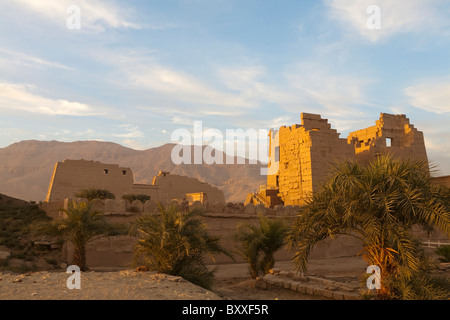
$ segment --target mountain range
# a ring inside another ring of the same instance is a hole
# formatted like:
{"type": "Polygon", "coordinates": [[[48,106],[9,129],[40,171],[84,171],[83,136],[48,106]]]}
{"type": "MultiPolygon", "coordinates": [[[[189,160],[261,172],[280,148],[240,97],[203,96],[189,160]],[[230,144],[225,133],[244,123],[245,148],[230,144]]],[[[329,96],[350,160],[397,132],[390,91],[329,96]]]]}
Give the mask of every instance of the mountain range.
{"type": "MultiPolygon", "coordinates": [[[[96,141],[83,141],[69,142],[28,140],[15,143],[5,148],[0,148],[0,193],[24,200],[40,201],[45,199],[56,162],[68,159],[77,160],[81,159],[98,161],[109,164],[117,164],[122,167],[130,167],[133,172],[135,183],[151,184],[153,178],[161,170],[175,174],[188,176],[213,185],[224,191],[226,202],[243,202],[247,194],[266,182],[265,176],[260,175],[261,164],[249,164],[245,158],[245,164],[237,164],[237,157],[234,158],[234,164],[185,164],[175,165],[171,159],[171,154],[174,144],[166,144],[159,147],[142,150],[135,150],[115,143],[96,141]]],[[[225,155],[216,149],[213,154],[218,157],[225,155]]],[[[191,147],[192,155],[195,147],[191,147]]]]}

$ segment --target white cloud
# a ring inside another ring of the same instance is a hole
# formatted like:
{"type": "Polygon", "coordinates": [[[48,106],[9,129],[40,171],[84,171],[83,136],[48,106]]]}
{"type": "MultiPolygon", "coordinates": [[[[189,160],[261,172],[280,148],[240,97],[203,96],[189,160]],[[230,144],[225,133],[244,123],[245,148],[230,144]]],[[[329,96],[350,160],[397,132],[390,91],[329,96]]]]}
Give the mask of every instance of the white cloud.
{"type": "Polygon", "coordinates": [[[144,134],[138,129],[140,128],[136,126],[131,124],[123,124],[125,125],[121,125],[118,127],[122,129],[126,132],[124,133],[116,134],[112,135],[116,137],[129,138],[139,138],[144,136],[144,134]]]}
{"type": "Polygon", "coordinates": [[[364,91],[366,87],[374,81],[360,76],[335,73],[315,61],[310,63],[304,63],[292,68],[290,72],[286,74],[289,86],[295,89],[301,103],[300,107],[307,107],[306,112],[310,112],[319,113],[323,112],[331,116],[354,115],[356,109],[361,109],[361,106],[371,106],[367,99],[364,91]]]}
{"type": "Polygon", "coordinates": [[[424,83],[406,88],[404,91],[409,98],[409,103],[414,106],[421,109],[439,114],[446,113],[450,113],[450,82],[443,82],[431,81],[433,82],[424,83]]]}
{"type": "Polygon", "coordinates": [[[263,102],[267,103],[288,104],[299,101],[299,97],[293,92],[288,91],[275,83],[263,66],[236,66],[234,67],[222,67],[218,69],[218,76],[225,85],[239,94],[249,105],[257,106],[263,102]]]}
{"type": "Polygon", "coordinates": [[[154,63],[150,63],[137,66],[133,68],[123,68],[122,70],[126,73],[130,83],[136,87],[152,91],[177,100],[199,104],[220,105],[230,107],[253,107],[243,97],[236,95],[226,93],[214,88],[205,82],[189,74],[154,63]]]}
{"type": "Polygon", "coordinates": [[[441,0],[410,0],[406,1],[392,0],[325,0],[325,2],[330,8],[330,13],[331,17],[344,23],[349,29],[354,31],[373,42],[396,35],[400,33],[410,33],[435,32],[448,25],[448,17],[439,10],[439,4],[444,2],[441,0]],[[381,10],[381,29],[371,29],[367,27],[367,22],[374,13],[366,11],[372,5],[378,6],[381,10]]]}
{"type": "Polygon", "coordinates": [[[80,0],[29,0],[15,0],[14,4],[20,9],[28,10],[36,13],[45,18],[50,20],[59,25],[66,27],[66,21],[71,14],[67,12],[67,8],[72,5],[79,6],[81,15],[81,29],[87,28],[88,30],[103,31],[104,27],[117,28],[139,28],[139,26],[127,20],[127,16],[131,13],[123,6],[110,1],[96,0],[98,1],[80,0]]]}
{"type": "Polygon", "coordinates": [[[0,109],[16,112],[17,111],[24,111],[32,113],[50,115],[86,116],[96,115],[100,115],[100,113],[93,110],[91,106],[82,103],[72,102],[62,99],[51,99],[43,97],[32,92],[35,88],[29,85],[12,84],[10,83],[0,82],[0,109]]]}
{"type": "Polygon", "coordinates": [[[72,70],[72,68],[66,66],[59,63],[50,61],[34,56],[23,53],[10,50],[4,48],[0,48],[0,61],[3,61],[5,66],[12,64],[18,65],[26,67],[40,67],[40,66],[44,67],[57,68],[67,70],[72,70]]]}

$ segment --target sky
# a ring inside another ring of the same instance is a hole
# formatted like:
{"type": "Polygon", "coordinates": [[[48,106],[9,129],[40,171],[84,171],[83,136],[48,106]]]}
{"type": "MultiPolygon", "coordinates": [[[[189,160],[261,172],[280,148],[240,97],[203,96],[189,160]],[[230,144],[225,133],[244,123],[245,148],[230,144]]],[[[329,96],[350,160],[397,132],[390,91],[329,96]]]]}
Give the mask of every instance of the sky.
{"type": "Polygon", "coordinates": [[[438,166],[439,174],[450,175],[450,18],[450,0],[323,0],[309,1],[225,0],[133,0],[127,1],[101,0],[0,0],[0,148],[22,140],[53,140],[64,141],[95,140],[115,142],[128,147],[141,150],[172,142],[171,135],[177,128],[193,130],[194,121],[202,121],[203,129],[214,128],[223,132],[227,129],[267,129],[300,123],[300,112],[321,114],[345,139],[349,132],[375,125],[381,113],[406,114],[417,129],[423,132],[429,160],[438,166]]]}

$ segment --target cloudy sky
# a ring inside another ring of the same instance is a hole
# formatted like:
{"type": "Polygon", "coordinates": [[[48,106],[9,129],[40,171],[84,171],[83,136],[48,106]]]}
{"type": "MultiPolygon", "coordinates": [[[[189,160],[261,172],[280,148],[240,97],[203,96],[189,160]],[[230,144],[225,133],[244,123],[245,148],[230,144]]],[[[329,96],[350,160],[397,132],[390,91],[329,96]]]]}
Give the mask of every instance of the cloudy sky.
{"type": "Polygon", "coordinates": [[[442,174],[450,174],[450,18],[450,2],[446,0],[324,0],[310,1],[222,0],[133,0],[129,1],[85,0],[0,0],[0,148],[21,140],[100,140],[116,142],[135,149],[144,149],[171,142],[171,133],[178,128],[192,129],[194,121],[202,120],[204,128],[216,128],[223,131],[227,128],[268,128],[299,123],[300,112],[320,113],[345,137],[352,131],[374,125],[381,112],[406,114],[415,127],[424,132],[428,154],[431,161],[438,164],[442,174]],[[80,9],[80,28],[76,29],[77,13],[73,6],[80,9]],[[374,5],[380,9],[380,20],[373,9],[374,5]]]}

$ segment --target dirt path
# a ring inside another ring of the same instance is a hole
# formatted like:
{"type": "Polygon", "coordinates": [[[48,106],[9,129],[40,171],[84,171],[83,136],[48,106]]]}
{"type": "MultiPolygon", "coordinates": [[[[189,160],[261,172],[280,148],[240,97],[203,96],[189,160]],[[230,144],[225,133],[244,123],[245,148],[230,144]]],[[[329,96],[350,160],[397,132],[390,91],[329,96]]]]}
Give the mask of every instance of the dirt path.
{"type": "MultiPolygon", "coordinates": [[[[230,264],[217,266],[215,275],[216,281],[212,290],[224,297],[235,300],[272,300],[276,299],[281,300],[322,300],[327,299],[288,290],[273,288],[269,290],[260,289],[255,287],[255,280],[252,280],[249,275],[247,264],[230,264]]],[[[316,276],[342,282],[353,283],[357,282],[359,277],[365,272],[367,265],[360,257],[344,257],[340,258],[318,259],[310,259],[308,266],[308,271],[306,275],[316,276]]],[[[289,272],[295,270],[292,261],[280,261],[275,264],[275,268],[289,272]]]]}

